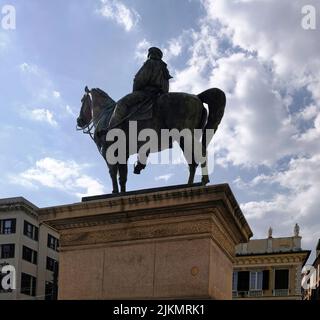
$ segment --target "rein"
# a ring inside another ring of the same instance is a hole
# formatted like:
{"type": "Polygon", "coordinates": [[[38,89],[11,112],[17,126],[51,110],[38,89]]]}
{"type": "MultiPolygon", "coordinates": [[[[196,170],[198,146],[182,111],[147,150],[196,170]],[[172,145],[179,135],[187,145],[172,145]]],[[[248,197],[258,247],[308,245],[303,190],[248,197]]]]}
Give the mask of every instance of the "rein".
{"type": "MultiPolygon", "coordinates": [[[[110,102],[104,107],[102,109],[97,117],[91,119],[91,120],[85,127],[81,128],[77,125],[76,128],[77,131],[83,131],[84,134],[88,134],[95,143],[100,153],[102,154],[102,147],[99,147],[96,141],[95,140],[95,133],[104,117],[109,109],[117,103],[113,102],[110,102]]],[[[93,113],[93,102],[92,98],[90,98],[91,102],[90,109],[91,107],[92,115],[93,113]]]]}

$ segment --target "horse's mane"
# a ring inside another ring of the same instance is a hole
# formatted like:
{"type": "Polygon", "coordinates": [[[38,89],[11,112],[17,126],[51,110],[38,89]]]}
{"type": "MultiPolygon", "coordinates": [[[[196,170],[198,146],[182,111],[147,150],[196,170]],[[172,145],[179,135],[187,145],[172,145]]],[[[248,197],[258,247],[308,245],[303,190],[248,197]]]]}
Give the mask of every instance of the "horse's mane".
{"type": "Polygon", "coordinates": [[[109,99],[113,100],[108,94],[101,89],[99,88],[95,88],[92,90],[98,91],[96,92],[103,96],[107,99],[109,99]]]}

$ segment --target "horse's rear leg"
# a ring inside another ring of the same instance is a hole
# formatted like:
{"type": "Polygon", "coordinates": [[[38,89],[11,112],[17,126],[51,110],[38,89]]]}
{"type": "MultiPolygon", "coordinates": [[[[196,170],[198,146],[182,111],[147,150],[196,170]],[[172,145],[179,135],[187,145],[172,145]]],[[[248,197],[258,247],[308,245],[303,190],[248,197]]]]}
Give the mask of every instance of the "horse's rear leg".
{"type": "Polygon", "coordinates": [[[126,186],[127,180],[128,168],[127,163],[125,164],[120,164],[119,167],[119,180],[120,188],[121,192],[126,192],[126,186]]]}
{"type": "Polygon", "coordinates": [[[188,184],[190,185],[194,183],[194,179],[197,167],[197,164],[195,163],[191,163],[193,164],[189,164],[189,175],[188,184]]]}
{"type": "Polygon", "coordinates": [[[202,185],[207,185],[210,181],[208,172],[207,159],[207,150],[205,150],[205,160],[201,165],[202,175],[202,179],[201,181],[202,185]]]}
{"type": "Polygon", "coordinates": [[[201,171],[202,177],[201,181],[202,185],[206,185],[210,182],[208,173],[207,158],[207,150],[206,145],[197,140],[195,142],[195,151],[197,159],[197,163],[200,164],[201,164],[201,171]]]}

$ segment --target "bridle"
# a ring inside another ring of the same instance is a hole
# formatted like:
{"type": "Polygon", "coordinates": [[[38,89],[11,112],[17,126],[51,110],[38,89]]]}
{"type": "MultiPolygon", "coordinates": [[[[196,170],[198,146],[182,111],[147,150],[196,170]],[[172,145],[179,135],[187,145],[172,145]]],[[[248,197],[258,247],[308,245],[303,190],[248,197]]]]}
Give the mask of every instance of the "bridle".
{"type": "Polygon", "coordinates": [[[88,124],[83,127],[79,127],[77,123],[76,128],[76,130],[79,131],[83,131],[84,134],[89,134],[92,140],[94,140],[94,132],[92,132],[92,129],[94,129],[94,121],[93,116],[92,103],[92,99],[89,92],[88,94],[87,92],[86,99],[89,97],[90,101],[90,110],[92,115],[91,119],[88,124]]]}
{"type": "MultiPolygon", "coordinates": [[[[95,132],[104,116],[104,114],[105,108],[109,108],[108,107],[107,105],[104,109],[103,107],[99,113],[99,115],[94,118],[93,115],[93,100],[91,91],[96,89],[92,89],[90,92],[89,89],[85,98],[88,99],[89,97],[90,101],[90,105],[89,106],[91,114],[91,119],[87,125],[83,127],[79,127],[77,123],[76,128],[77,131],[81,131],[85,134],[88,134],[90,137],[95,143],[100,153],[102,152],[102,147],[99,147],[99,146],[95,138],[95,132]]],[[[100,93],[99,90],[96,92],[100,93]]],[[[82,102],[85,103],[87,102],[82,102]]]]}

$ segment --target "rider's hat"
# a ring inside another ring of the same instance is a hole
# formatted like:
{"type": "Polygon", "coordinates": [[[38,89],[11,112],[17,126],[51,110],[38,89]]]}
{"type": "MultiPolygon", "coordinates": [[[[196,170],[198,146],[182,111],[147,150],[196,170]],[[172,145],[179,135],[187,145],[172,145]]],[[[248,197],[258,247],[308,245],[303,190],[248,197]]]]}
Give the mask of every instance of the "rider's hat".
{"type": "Polygon", "coordinates": [[[149,47],[148,54],[148,58],[161,59],[162,59],[163,55],[162,51],[159,48],[155,47],[151,47],[150,49],[149,47]]]}

